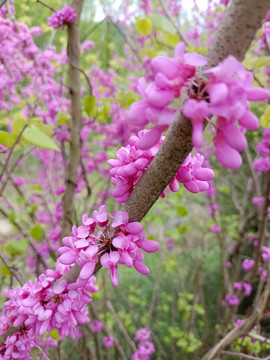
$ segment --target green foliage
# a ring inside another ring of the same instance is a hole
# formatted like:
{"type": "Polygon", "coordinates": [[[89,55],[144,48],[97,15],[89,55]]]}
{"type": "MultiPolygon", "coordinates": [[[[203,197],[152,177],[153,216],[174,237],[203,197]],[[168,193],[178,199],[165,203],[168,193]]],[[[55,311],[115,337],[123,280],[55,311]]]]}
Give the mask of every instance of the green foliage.
{"type": "Polygon", "coordinates": [[[176,30],[166,17],[163,16],[158,14],[154,14],[149,16],[155,29],[160,30],[171,35],[175,35],[176,34],[176,30]]]}
{"type": "Polygon", "coordinates": [[[136,20],[136,29],[140,35],[144,35],[146,36],[150,34],[152,30],[152,21],[148,18],[144,18],[144,19],[137,17],[136,20]]]}

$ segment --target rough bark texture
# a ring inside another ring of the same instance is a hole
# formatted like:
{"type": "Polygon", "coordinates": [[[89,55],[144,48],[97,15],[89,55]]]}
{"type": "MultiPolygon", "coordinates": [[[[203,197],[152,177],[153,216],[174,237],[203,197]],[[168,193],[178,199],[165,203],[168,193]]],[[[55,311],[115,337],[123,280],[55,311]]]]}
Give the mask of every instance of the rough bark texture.
{"type": "Polygon", "coordinates": [[[71,129],[70,148],[69,163],[67,169],[65,184],[66,190],[63,201],[62,237],[69,235],[73,221],[73,216],[74,204],[73,200],[77,181],[77,175],[80,162],[81,142],[80,134],[82,123],[80,84],[80,59],[80,41],[79,32],[80,16],[83,6],[84,0],[73,0],[71,6],[76,11],[77,15],[76,19],[68,25],[68,42],[67,51],[69,62],[70,91],[71,101],[71,129]]]}
{"type": "MultiPolygon", "coordinates": [[[[192,127],[190,121],[180,114],[178,118],[169,131],[159,151],[145,173],[142,177],[124,206],[124,210],[129,213],[131,221],[141,221],[156,201],[182,164],[188,154],[192,149],[192,127]]],[[[231,0],[228,8],[207,54],[208,63],[208,67],[215,66],[229,55],[234,55],[238,60],[242,61],[244,56],[263,20],[270,5],[270,0],[231,0]]]]}

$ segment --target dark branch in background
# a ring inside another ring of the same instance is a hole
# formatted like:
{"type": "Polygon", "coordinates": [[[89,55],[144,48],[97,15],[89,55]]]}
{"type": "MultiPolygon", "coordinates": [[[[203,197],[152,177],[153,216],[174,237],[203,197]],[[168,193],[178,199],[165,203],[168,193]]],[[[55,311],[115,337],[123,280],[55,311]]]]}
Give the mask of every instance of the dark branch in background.
{"type": "Polygon", "coordinates": [[[73,0],[71,6],[77,12],[77,17],[73,22],[68,25],[68,40],[67,51],[69,62],[70,91],[71,101],[71,131],[70,146],[69,163],[67,169],[65,184],[66,186],[66,191],[63,200],[62,238],[69,235],[73,222],[74,198],[75,189],[77,184],[77,176],[80,163],[81,143],[81,139],[80,134],[82,123],[80,84],[80,41],[79,32],[80,16],[83,6],[84,0],[73,0]]]}

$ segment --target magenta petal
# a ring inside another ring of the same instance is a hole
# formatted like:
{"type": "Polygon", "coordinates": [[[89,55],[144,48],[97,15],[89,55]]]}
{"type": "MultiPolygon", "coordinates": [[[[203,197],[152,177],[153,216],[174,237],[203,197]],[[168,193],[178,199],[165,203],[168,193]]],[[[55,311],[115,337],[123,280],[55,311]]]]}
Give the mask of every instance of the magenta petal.
{"type": "Polygon", "coordinates": [[[188,169],[187,169],[184,167],[180,167],[176,175],[178,181],[182,183],[189,182],[192,178],[191,174],[189,173],[188,169]]]}
{"type": "Polygon", "coordinates": [[[59,260],[62,264],[67,265],[73,264],[77,258],[78,256],[78,254],[74,251],[72,250],[60,256],[59,260]]]}
{"type": "Polygon", "coordinates": [[[134,260],[134,266],[137,271],[144,275],[148,275],[150,272],[150,271],[144,264],[137,260],[134,260]]]}
{"type": "Polygon", "coordinates": [[[64,293],[62,292],[65,290],[67,283],[67,282],[65,279],[61,281],[53,287],[53,292],[56,294],[64,293]]]}
{"type": "Polygon", "coordinates": [[[200,122],[196,122],[193,126],[192,138],[192,142],[194,146],[199,147],[201,147],[203,143],[203,124],[200,122]]]}
{"type": "Polygon", "coordinates": [[[200,168],[193,173],[193,174],[196,178],[197,179],[202,181],[206,181],[211,180],[214,176],[215,175],[213,170],[208,168],[200,168]]]}
{"type": "Polygon", "coordinates": [[[119,255],[118,251],[113,251],[111,252],[110,253],[110,259],[112,263],[117,264],[117,262],[118,262],[120,258],[120,253],[119,255]]]}
{"type": "Polygon", "coordinates": [[[127,165],[124,168],[125,174],[129,176],[133,176],[137,174],[138,172],[138,171],[134,165],[135,164],[131,163],[127,165]]]}
{"type": "Polygon", "coordinates": [[[173,60],[163,56],[158,56],[154,58],[153,59],[151,63],[154,74],[161,73],[163,74],[170,80],[177,78],[179,75],[179,69],[175,62],[173,60]]]}
{"type": "Polygon", "coordinates": [[[266,89],[261,88],[249,87],[251,88],[246,88],[245,90],[247,97],[248,100],[251,101],[261,101],[268,100],[270,97],[270,91],[266,89]]]}
{"type": "Polygon", "coordinates": [[[37,302],[36,300],[30,297],[27,298],[23,300],[22,301],[22,305],[27,307],[31,307],[35,305],[37,302]]]}
{"type": "Polygon", "coordinates": [[[199,192],[199,188],[195,181],[191,180],[192,181],[186,182],[183,183],[186,189],[192,193],[197,193],[199,192]]]}
{"type": "Polygon", "coordinates": [[[122,184],[116,188],[112,193],[113,197],[117,198],[121,197],[126,194],[129,190],[130,189],[130,185],[128,184],[122,184]]]}
{"type": "Polygon", "coordinates": [[[257,117],[252,113],[248,111],[246,111],[242,117],[238,120],[239,124],[246,128],[248,130],[257,130],[259,127],[259,121],[257,117]]]}
{"type": "Polygon", "coordinates": [[[197,186],[199,187],[199,191],[206,191],[209,187],[209,186],[208,182],[204,181],[198,181],[200,180],[196,181],[197,186]]]}
{"type": "Polygon", "coordinates": [[[87,262],[82,268],[82,269],[79,276],[81,279],[86,280],[84,279],[89,279],[93,273],[95,268],[95,263],[93,262],[87,262]]]}
{"type": "Polygon", "coordinates": [[[141,243],[141,247],[145,252],[149,253],[156,252],[159,248],[159,243],[153,240],[143,240],[141,243]]]}
{"type": "Polygon", "coordinates": [[[110,266],[108,265],[109,259],[109,254],[108,253],[104,254],[102,257],[101,255],[100,261],[102,266],[107,268],[110,266]]]}
{"type": "Polygon", "coordinates": [[[210,95],[211,105],[218,105],[224,103],[228,95],[228,87],[223,83],[219,83],[211,85],[210,90],[210,95]]]}
{"type": "Polygon", "coordinates": [[[241,166],[242,162],[242,159],[239,153],[234,149],[225,143],[222,143],[216,147],[216,156],[219,162],[225,167],[231,169],[237,169],[241,166]]]}
{"type": "Polygon", "coordinates": [[[226,141],[231,147],[239,151],[243,151],[246,149],[247,145],[247,141],[244,135],[235,125],[231,124],[232,125],[228,125],[222,129],[223,134],[226,141]]]}
{"type": "Polygon", "coordinates": [[[139,170],[142,170],[146,168],[149,164],[149,160],[145,158],[139,158],[141,159],[137,159],[134,163],[135,167],[139,170]]]}
{"type": "Polygon", "coordinates": [[[184,56],[185,63],[189,65],[196,66],[203,66],[207,64],[207,60],[206,59],[203,55],[193,52],[189,53],[186,53],[184,56]]]}
{"type": "Polygon", "coordinates": [[[123,251],[121,255],[121,257],[124,263],[127,267],[132,267],[133,265],[133,261],[129,254],[125,251],[123,251]]]}
{"type": "Polygon", "coordinates": [[[122,249],[122,245],[124,240],[124,238],[120,236],[118,236],[114,238],[112,242],[113,246],[117,248],[118,249],[122,249]]]}
{"type": "Polygon", "coordinates": [[[47,320],[43,321],[39,331],[40,335],[44,335],[47,331],[50,321],[51,320],[47,320]]]}
{"type": "Polygon", "coordinates": [[[131,105],[129,111],[128,110],[127,120],[131,123],[138,126],[145,126],[148,122],[146,115],[146,110],[149,106],[147,102],[143,100],[141,100],[136,102],[131,105]]]}
{"type": "Polygon", "coordinates": [[[117,159],[110,159],[106,162],[112,167],[117,167],[122,166],[122,163],[117,159]]]}
{"type": "Polygon", "coordinates": [[[136,234],[140,233],[143,229],[143,226],[138,222],[131,222],[133,223],[128,223],[126,227],[126,230],[131,234],[136,234]]]}
{"type": "Polygon", "coordinates": [[[115,266],[110,268],[111,281],[113,286],[118,286],[118,280],[117,271],[117,267],[115,266]]]}
{"type": "Polygon", "coordinates": [[[123,196],[116,199],[117,203],[121,203],[119,204],[126,202],[130,195],[130,192],[127,192],[127,193],[123,195],[123,196]]]}
{"type": "Polygon", "coordinates": [[[139,149],[145,150],[149,149],[154,146],[158,143],[162,135],[162,132],[160,128],[156,127],[154,127],[143,136],[138,143],[138,145],[137,145],[139,149]]]}
{"type": "Polygon", "coordinates": [[[79,240],[77,240],[74,245],[75,245],[76,248],[83,248],[88,246],[89,244],[89,242],[87,240],[83,239],[79,240]]]}

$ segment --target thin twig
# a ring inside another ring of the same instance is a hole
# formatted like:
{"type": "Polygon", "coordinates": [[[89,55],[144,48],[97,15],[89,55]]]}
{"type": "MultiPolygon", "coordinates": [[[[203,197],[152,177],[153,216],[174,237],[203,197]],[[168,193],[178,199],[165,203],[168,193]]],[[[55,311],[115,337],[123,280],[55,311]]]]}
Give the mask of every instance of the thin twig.
{"type": "Polygon", "coordinates": [[[52,12],[56,12],[57,10],[53,7],[44,2],[45,1],[40,0],[36,0],[37,3],[39,3],[44,6],[51,10],[52,12]]]}

